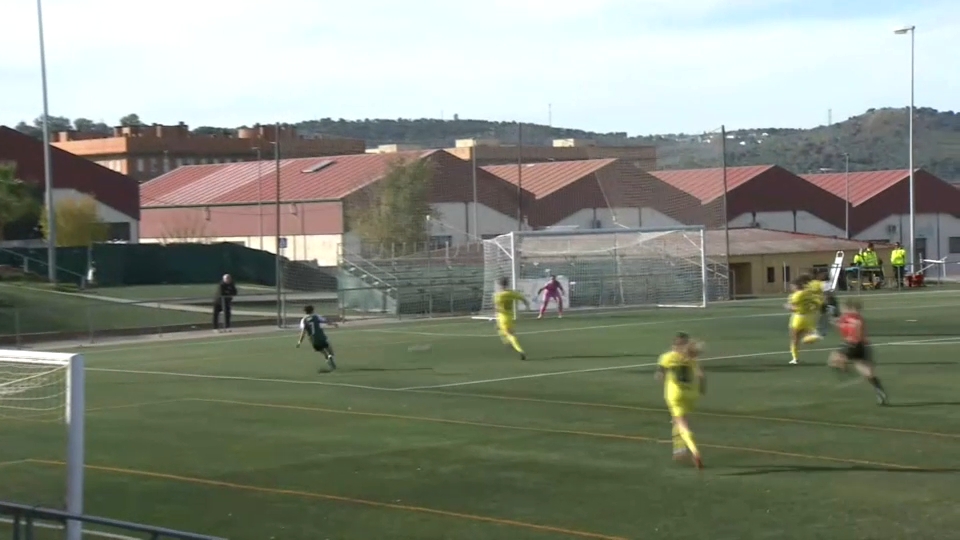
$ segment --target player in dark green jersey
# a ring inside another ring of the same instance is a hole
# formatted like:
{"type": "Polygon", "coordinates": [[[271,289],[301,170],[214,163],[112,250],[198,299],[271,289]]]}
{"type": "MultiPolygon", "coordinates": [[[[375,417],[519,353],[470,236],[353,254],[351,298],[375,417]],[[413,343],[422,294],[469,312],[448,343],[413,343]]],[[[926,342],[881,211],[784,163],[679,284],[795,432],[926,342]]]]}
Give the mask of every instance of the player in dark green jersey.
{"type": "Polygon", "coordinates": [[[300,324],[301,330],[297,344],[298,349],[307,335],[311,337],[311,343],[315,351],[325,354],[328,371],[332,371],[336,369],[336,365],[334,359],[334,352],[323,329],[323,325],[328,325],[333,327],[337,327],[336,323],[328,322],[325,318],[314,313],[314,309],[312,305],[308,305],[303,308],[305,314],[300,324]]]}

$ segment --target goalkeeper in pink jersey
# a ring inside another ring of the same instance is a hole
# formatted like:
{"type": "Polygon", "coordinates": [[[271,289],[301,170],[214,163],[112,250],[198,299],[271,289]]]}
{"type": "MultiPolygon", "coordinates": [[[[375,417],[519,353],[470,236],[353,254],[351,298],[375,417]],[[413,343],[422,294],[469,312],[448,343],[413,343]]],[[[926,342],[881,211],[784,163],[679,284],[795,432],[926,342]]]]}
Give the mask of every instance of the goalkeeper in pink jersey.
{"type": "Polygon", "coordinates": [[[562,318],[563,310],[563,300],[562,296],[564,292],[562,284],[558,281],[556,276],[552,275],[547,283],[539,289],[537,295],[543,294],[543,300],[540,309],[538,319],[543,317],[551,300],[555,300],[557,304],[558,308],[559,317],[562,318]]]}

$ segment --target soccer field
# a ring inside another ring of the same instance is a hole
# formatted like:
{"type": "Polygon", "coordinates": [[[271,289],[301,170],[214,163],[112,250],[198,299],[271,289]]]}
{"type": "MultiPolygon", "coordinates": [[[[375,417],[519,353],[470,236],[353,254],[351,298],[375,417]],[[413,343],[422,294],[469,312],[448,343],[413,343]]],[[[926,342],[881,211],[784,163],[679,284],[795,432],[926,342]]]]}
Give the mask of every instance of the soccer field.
{"type": "MultiPolygon", "coordinates": [[[[87,513],[240,539],[624,539],[894,539],[952,538],[960,528],[960,508],[956,503],[960,466],[960,292],[897,292],[866,297],[865,313],[881,375],[893,406],[878,408],[868,384],[839,377],[823,365],[837,335],[802,351],[800,366],[788,366],[784,299],[718,305],[705,309],[569,315],[562,320],[521,319],[516,326],[530,359],[524,363],[499,343],[491,323],[468,320],[421,322],[330,330],[340,369],[334,374],[317,374],[323,358],[309,349],[295,349],[295,332],[88,349],[87,513]],[[678,329],[703,337],[709,390],[691,421],[707,467],[703,472],[671,461],[670,426],[653,366],[678,329]]],[[[64,477],[62,426],[0,419],[0,499],[60,506],[64,477]]]]}

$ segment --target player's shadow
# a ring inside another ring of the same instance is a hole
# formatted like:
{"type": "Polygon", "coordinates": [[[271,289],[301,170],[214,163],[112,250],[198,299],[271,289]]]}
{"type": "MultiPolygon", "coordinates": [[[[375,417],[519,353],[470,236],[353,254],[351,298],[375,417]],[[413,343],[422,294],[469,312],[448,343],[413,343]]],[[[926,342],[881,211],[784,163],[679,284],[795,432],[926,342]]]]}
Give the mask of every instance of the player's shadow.
{"type": "Polygon", "coordinates": [[[902,473],[927,474],[934,473],[959,473],[960,469],[954,468],[905,468],[876,465],[867,465],[836,466],[794,465],[759,467],[738,467],[746,470],[722,474],[722,476],[757,476],[787,473],[844,473],[867,472],[902,473]]]}

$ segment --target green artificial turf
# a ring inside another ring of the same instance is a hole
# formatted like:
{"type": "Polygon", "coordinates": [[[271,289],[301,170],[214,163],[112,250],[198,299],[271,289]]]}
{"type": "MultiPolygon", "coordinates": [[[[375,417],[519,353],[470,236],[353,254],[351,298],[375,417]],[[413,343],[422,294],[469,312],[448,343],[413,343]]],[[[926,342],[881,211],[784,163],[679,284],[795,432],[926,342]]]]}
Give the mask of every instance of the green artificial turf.
{"type": "MultiPolygon", "coordinates": [[[[192,325],[200,327],[212,324],[211,313],[207,311],[187,311],[161,308],[143,303],[118,303],[66,293],[15,286],[3,286],[0,291],[0,337],[19,334],[23,336],[50,333],[85,333],[96,339],[98,334],[130,329],[145,329],[151,332],[162,332],[165,327],[192,325]]],[[[256,315],[234,315],[236,321],[264,318],[256,315]]]]}
{"type": "MultiPolygon", "coordinates": [[[[341,370],[320,375],[321,358],[310,349],[294,349],[295,333],[217,338],[87,350],[88,381],[86,509],[89,513],[240,539],[523,539],[578,538],[780,540],[953,538],[960,524],[956,496],[960,475],[960,401],[957,397],[960,293],[906,293],[868,297],[865,314],[892,407],[877,407],[870,386],[840,378],[823,366],[827,350],[837,345],[835,336],[805,350],[799,367],[786,365],[786,315],[777,300],[720,305],[706,309],[571,315],[563,319],[519,320],[517,327],[530,358],[524,363],[499,343],[491,323],[460,320],[330,330],[341,370]],[[707,467],[702,473],[670,460],[670,427],[652,365],[678,329],[706,339],[705,368],[711,384],[692,422],[707,467]]],[[[62,425],[0,418],[0,462],[31,460],[0,467],[0,500],[60,505],[64,474],[62,425]]]]}

